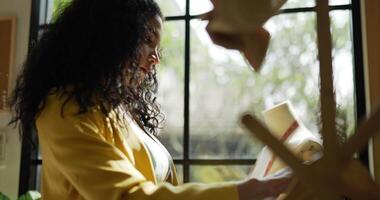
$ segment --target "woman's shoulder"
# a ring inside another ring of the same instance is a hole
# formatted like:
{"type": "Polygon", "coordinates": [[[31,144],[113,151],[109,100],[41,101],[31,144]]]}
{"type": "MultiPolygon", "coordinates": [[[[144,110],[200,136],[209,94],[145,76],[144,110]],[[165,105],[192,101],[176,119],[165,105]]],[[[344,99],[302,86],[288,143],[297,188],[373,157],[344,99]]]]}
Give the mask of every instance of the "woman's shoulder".
{"type": "Polygon", "coordinates": [[[63,91],[54,89],[50,91],[46,98],[45,102],[41,106],[41,111],[37,117],[37,121],[47,121],[62,122],[60,123],[71,121],[92,121],[98,123],[102,121],[105,116],[101,110],[101,105],[95,104],[88,106],[86,110],[82,110],[75,98],[71,96],[63,91]]]}
{"type": "Polygon", "coordinates": [[[39,137],[45,141],[60,141],[65,138],[73,138],[84,137],[86,134],[86,138],[98,138],[105,141],[105,135],[107,127],[107,116],[101,112],[100,106],[95,105],[90,107],[84,112],[80,112],[80,107],[74,98],[69,98],[68,95],[57,92],[51,92],[47,97],[42,109],[36,119],[36,126],[39,137]]]}

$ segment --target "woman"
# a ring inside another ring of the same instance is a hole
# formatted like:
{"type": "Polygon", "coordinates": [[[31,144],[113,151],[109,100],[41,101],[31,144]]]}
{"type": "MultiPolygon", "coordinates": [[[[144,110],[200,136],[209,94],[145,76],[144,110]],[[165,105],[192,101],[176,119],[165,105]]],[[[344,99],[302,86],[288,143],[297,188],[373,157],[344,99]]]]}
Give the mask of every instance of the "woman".
{"type": "Polygon", "coordinates": [[[39,42],[32,50],[18,79],[10,104],[16,113],[12,123],[21,123],[23,137],[28,139],[30,131],[37,129],[39,142],[44,160],[42,174],[42,198],[47,199],[89,199],[93,200],[140,199],[156,199],[161,200],[182,199],[208,199],[233,200],[258,199],[268,196],[275,196],[287,186],[289,180],[281,179],[265,181],[249,180],[237,183],[227,183],[210,185],[194,184],[177,185],[176,173],[171,158],[155,137],[162,115],[154,97],[157,86],[155,67],[160,62],[158,51],[162,28],[162,15],[158,6],[153,0],[74,0],[61,14],[42,36],[39,42]]]}

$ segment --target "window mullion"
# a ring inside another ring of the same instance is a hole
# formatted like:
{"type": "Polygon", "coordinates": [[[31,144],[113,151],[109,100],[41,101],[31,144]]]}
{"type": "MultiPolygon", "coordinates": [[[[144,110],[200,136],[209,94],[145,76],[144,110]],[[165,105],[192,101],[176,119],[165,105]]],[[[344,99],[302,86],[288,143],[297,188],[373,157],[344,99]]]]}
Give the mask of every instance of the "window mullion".
{"type": "Polygon", "coordinates": [[[183,159],[184,157],[183,173],[184,177],[183,178],[184,182],[189,182],[190,172],[189,154],[190,150],[190,120],[189,122],[190,114],[189,104],[190,100],[190,89],[189,91],[190,85],[190,19],[191,21],[190,14],[190,0],[186,0],[186,4],[185,27],[185,67],[184,74],[185,72],[184,97],[184,137],[183,154],[184,152],[183,159]]]}
{"type": "MultiPolygon", "coordinates": [[[[354,93],[356,113],[355,118],[356,116],[356,123],[358,123],[360,119],[363,119],[366,115],[366,106],[365,87],[364,72],[363,49],[362,43],[361,20],[361,1],[352,1],[352,28],[353,48],[354,62],[354,93]]],[[[369,168],[368,145],[366,146],[362,152],[359,152],[359,158],[363,164],[369,168]]]]}

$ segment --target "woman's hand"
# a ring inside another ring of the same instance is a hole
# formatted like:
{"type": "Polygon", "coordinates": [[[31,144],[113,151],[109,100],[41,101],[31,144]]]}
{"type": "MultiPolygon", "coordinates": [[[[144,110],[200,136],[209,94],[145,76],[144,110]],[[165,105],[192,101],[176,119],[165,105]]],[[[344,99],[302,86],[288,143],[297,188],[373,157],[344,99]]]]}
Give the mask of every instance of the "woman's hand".
{"type": "Polygon", "coordinates": [[[339,189],[341,194],[353,200],[367,199],[370,200],[380,199],[380,187],[376,185],[376,184],[372,179],[368,171],[359,161],[355,160],[351,160],[345,165],[341,171],[340,178],[341,186],[339,189]]]}
{"type": "MultiPolygon", "coordinates": [[[[360,200],[364,199],[369,200],[376,200],[380,199],[380,188],[372,179],[368,171],[359,161],[352,159],[339,168],[339,173],[335,175],[339,176],[338,177],[338,183],[337,191],[338,195],[354,200],[360,200]]],[[[315,196],[315,191],[313,191],[313,188],[307,187],[300,181],[296,181],[288,189],[287,193],[292,196],[284,196],[288,199],[313,199],[315,196]]]]}
{"type": "Polygon", "coordinates": [[[267,197],[276,197],[282,192],[286,190],[292,180],[289,178],[276,178],[278,179],[259,180],[255,179],[251,179],[244,182],[238,184],[238,186],[239,200],[250,200],[263,199],[267,197]]]}

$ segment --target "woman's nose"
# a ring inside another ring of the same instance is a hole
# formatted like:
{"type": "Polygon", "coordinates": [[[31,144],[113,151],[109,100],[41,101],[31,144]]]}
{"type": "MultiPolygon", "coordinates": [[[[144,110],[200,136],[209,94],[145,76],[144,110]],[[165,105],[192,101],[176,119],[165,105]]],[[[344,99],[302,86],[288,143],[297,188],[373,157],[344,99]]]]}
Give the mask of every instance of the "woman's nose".
{"type": "Polygon", "coordinates": [[[150,59],[149,59],[151,63],[155,65],[160,63],[160,58],[159,53],[157,48],[155,49],[154,49],[150,57],[150,59]]]}

